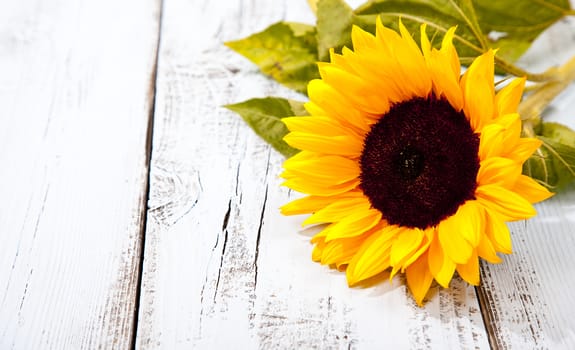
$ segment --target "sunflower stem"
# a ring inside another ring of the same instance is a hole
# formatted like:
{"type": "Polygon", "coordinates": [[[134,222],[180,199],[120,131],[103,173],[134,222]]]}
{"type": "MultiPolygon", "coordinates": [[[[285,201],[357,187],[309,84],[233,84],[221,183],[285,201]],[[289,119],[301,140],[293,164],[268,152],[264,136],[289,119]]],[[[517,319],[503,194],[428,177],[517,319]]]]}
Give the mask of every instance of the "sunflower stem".
{"type": "Polygon", "coordinates": [[[525,70],[495,55],[495,62],[498,67],[508,73],[518,77],[526,77],[527,81],[538,82],[547,82],[553,80],[557,80],[557,72],[558,68],[554,67],[549,68],[548,70],[542,73],[532,73],[525,70]]]}
{"type": "Polygon", "coordinates": [[[524,123],[524,132],[532,132],[533,127],[539,123],[541,114],[545,107],[569,85],[575,80],[575,56],[562,66],[549,69],[545,74],[549,75],[549,81],[541,84],[528,95],[520,104],[518,110],[524,123]],[[531,130],[528,129],[530,125],[531,130]]]}

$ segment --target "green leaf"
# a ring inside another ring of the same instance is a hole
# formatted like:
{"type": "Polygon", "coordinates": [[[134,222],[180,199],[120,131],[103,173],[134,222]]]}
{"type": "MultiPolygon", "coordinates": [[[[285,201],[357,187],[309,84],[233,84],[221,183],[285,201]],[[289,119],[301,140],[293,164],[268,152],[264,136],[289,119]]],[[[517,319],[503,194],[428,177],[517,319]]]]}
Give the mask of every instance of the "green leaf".
{"type": "Polygon", "coordinates": [[[317,35],[319,59],[325,62],[329,57],[329,50],[332,48],[339,52],[342,47],[346,46],[350,47],[351,43],[351,31],[354,18],[354,14],[352,8],[347,5],[343,0],[319,0],[317,3],[317,35]]]}
{"type": "Polygon", "coordinates": [[[558,123],[552,122],[541,123],[540,131],[540,135],[570,147],[575,148],[575,131],[564,125],[558,123]]]}
{"type": "Polygon", "coordinates": [[[544,143],[527,161],[524,166],[524,173],[539,181],[554,191],[557,191],[565,186],[575,180],[575,131],[561,124],[549,122],[550,123],[541,123],[538,129],[539,134],[538,138],[544,143]]]}
{"type": "Polygon", "coordinates": [[[286,117],[307,115],[302,102],[281,98],[271,97],[265,98],[255,98],[236,104],[226,105],[225,107],[239,114],[255,132],[278,151],[288,158],[299,151],[286,144],[283,138],[289,131],[281,119],[286,117]]]}
{"type": "Polygon", "coordinates": [[[270,76],[280,83],[290,88],[305,94],[308,82],[313,79],[319,77],[317,66],[317,44],[315,27],[305,24],[289,22],[279,22],[272,25],[263,31],[237,41],[226,42],[225,45],[244,56],[260,67],[262,72],[270,76]]]}
{"type": "Polygon", "coordinates": [[[382,22],[387,26],[396,28],[400,17],[413,35],[418,35],[420,24],[427,23],[434,46],[438,47],[445,32],[454,25],[458,26],[454,42],[463,63],[468,64],[476,57],[489,48],[498,48],[496,63],[500,69],[509,72],[508,62],[513,62],[525,52],[536,37],[551,25],[568,14],[573,13],[567,0],[439,0],[372,0],[355,10],[354,22],[373,28],[377,15],[381,16],[382,22]]]}
{"type": "Polygon", "coordinates": [[[380,16],[385,26],[397,29],[400,17],[412,35],[418,37],[421,23],[427,23],[428,33],[434,46],[438,47],[446,31],[453,26],[458,26],[454,41],[462,63],[466,65],[489,48],[497,48],[496,63],[498,71],[520,76],[536,77],[510,65],[527,50],[535,38],[551,25],[567,15],[575,14],[567,0],[371,0],[353,11],[343,0],[317,0],[317,26],[288,22],[279,22],[258,33],[237,41],[227,42],[226,45],[258,65],[262,71],[284,85],[305,94],[308,82],[320,76],[316,64],[318,60],[326,61],[329,57],[329,49],[334,48],[338,53],[344,45],[351,48],[351,28],[355,24],[371,32],[375,32],[375,19],[380,16]]]}
{"type": "Polygon", "coordinates": [[[520,57],[540,34],[551,25],[572,12],[569,0],[497,0],[472,0],[483,32],[490,38],[489,43],[490,47],[499,48],[498,55],[512,62],[520,57]],[[497,35],[488,35],[491,33],[497,35]]]}

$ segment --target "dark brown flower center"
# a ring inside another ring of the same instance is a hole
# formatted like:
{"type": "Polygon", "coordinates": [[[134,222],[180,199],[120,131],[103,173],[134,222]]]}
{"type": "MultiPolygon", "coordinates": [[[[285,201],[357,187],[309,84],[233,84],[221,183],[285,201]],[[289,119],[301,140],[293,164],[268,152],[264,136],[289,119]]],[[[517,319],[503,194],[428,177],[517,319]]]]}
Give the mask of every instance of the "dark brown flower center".
{"type": "Polygon", "coordinates": [[[479,138],[473,131],[464,114],[456,110],[445,100],[432,97],[426,98],[416,98],[396,104],[371,128],[364,141],[364,146],[360,161],[361,171],[361,188],[374,208],[378,209],[389,223],[409,227],[427,228],[454,214],[462,203],[469,199],[473,199],[476,186],[476,176],[479,169],[479,160],[478,156],[479,138]]]}

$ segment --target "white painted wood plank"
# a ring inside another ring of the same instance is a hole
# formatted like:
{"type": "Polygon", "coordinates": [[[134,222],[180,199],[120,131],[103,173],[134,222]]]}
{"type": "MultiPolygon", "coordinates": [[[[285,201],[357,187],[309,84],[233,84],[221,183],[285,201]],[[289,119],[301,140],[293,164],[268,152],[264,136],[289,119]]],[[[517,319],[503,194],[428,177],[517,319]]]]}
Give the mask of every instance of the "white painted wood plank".
{"type": "MultiPolygon", "coordinates": [[[[509,226],[512,232],[514,254],[506,257],[501,265],[482,264],[482,285],[478,290],[480,295],[493,346],[500,349],[529,349],[534,348],[575,349],[575,300],[572,295],[575,288],[575,258],[573,254],[575,247],[575,186],[568,192],[562,193],[547,201],[537,205],[538,216],[525,222],[513,223],[509,226]]],[[[554,26],[537,41],[522,61],[526,66],[541,71],[550,66],[563,63],[569,58],[575,55],[575,19],[569,18],[554,26]]],[[[547,120],[559,121],[575,129],[575,85],[571,85],[566,91],[559,96],[547,110],[544,116],[547,120]]]]}
{"type": "Polygon", "coordinates": [[[451,290],[432,289],[436,295],[424,308],[418,308],[407,294],[404,282],[397,277],[392,285],[379,279],[372,288],[348,288],[343,274],[312,262],[309,232],[300,232],[301,219],[279,215],[278,207],[296,196],[280,186],[278,176],[283,159],[255,135],[238,116],[222,108],[223,104],[271,95],[300,98],[260,75],[252,64],[222,46],[222,42],[247,36],[281,19],[311,23],[314,19],[304,1],[234,1],[166,0],[164,4],[162,36],[160,51],[151,176],[151,194],[147,228],[142,291],[137,338],[138,349],[173,348],[371,348],[423,348],[427,347],[482,348],[489,347],[474,289],[455,279],[451,290]]]}
{"type": "Polygon", "coordinates": [[[149,116],[153,100],[153,75],[158,36],[159,4],[158,0],[102,1],[72,0],[2,1],[0,8],[0,148],[0,200],[0,345],[0,349],[127,349],[134,333],[134,313],[147,178],[147,153],[146,144],[149,116]]]}

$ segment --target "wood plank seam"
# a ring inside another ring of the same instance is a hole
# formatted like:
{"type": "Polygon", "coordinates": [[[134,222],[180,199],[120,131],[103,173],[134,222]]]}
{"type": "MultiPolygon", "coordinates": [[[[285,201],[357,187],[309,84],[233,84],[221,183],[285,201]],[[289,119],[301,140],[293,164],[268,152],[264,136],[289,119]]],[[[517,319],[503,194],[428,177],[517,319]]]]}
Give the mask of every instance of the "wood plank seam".
{"type": "Polygon", "coordinates": [[[142,223],[139,234],[139,241],[138,250],[139,258],[136,277],[136,287],[132,319],[132,335],[130,341],[129,348],[135,350],[137,335],[142,284],[142,280],[145,252],[146,237],[148,217],[148,204],[150,196],[151,168],[151,163],[153,147],[154,124],[156,103],[157,80],[158,74],[158,64],[160,52],[163,17],[164,0],[158,0],[158,26],[157,41],[155,49],[155,56],[148,89],[148,97],[151,102],[148,115],[148,119],[147,132],[145,144],[145,170],[147,174],[146,178],[145,189],[141,198],[140,209],[141,207],[140,222],[142,223]]]}
{"type": "MultiPolygon", "coordinates": [[[[479,306],[482,317],[483,322],[486,332],[488,336],[488,340],[490,348],[496,350],[500,349],[495,334],[496,334],[494,320],[493,322],[492,317],[496,317],[496,315],[492,315],[490,311],[487,307],[488,303],[491,298],[486,295],[484,295],[490,291],[484,290],[479,286],[475,288],[475,292],[479,301],[479,306]]],[[[483,266],[480,267],[483,269],[483,266]]],[[[480,264],[483,265],[483,263],[480,264]]]]}

